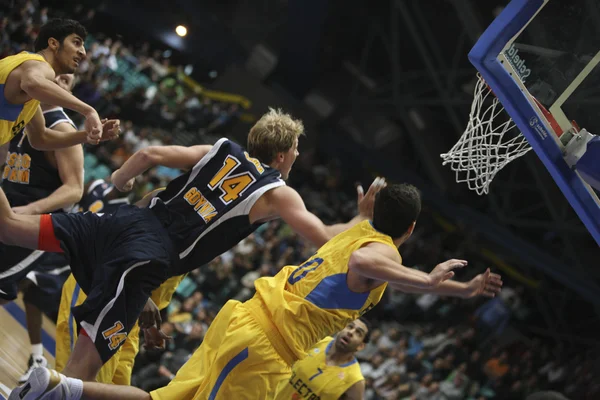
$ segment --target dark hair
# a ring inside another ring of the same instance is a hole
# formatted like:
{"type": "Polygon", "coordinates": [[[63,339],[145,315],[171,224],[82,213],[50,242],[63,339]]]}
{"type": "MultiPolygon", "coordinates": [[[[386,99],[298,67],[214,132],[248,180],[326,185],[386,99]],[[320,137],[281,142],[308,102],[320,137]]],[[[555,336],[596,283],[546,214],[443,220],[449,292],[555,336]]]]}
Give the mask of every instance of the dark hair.
{"type": "Polygon", "coordinates": [[[413,222],[417,220],[421,210],[421,195],[417,188],[409,184],[390,184],[378,193],[375,200],[373,216],[373,225],[375,229],[394,238],[398,238],[405,234],[413,222]]]}
{"type": "Polygon", "coordinates": [[[49,21],[41,27],[34,44],[34,51],[38,52],[47,48],[49,39],[54,38],[62,44],[66,37],[72,34],[76,34],[85,40],[87,36],[87,32],[84,26],[77,21],[69,19],[56,18],[49,21]]]}
{"type": "Polygon", "coordinates": [[[365,324],[367,328],[367,331],[363,339],[363,343],[367,344],[369,343],[372,331],[372,325],[368,320],[363,317],[360,317],[358,320],[365,324]]]}

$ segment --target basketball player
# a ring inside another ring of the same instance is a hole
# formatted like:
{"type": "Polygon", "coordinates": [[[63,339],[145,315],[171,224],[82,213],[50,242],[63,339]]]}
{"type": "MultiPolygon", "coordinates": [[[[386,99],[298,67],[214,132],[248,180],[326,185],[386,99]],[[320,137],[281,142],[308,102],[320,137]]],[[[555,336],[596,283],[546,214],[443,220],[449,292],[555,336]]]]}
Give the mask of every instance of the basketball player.
{"type": "Polygon", "coordinates": [[[43,393],[68,399],[120,399],[124,400],[173,399],[266,399],[274,397],[278,384],[290,378],[292,364],[305,357],[308,350],[325,337],[340,330],[378,304],[388,284],[395,288],[411,293],[428,293],[467,298],[480,295],[492,297],[499,292],[502,284],[500,277],[487,271],[466,283],[452,281],[453,269],[464,267],[467,263],[462,260],[449,260],[436,266],[429,274],[403,266],[398,249],[412,234],[421,207],[420,194],[413,186],[403,184],[384,187],[376,197],[372,221],[364,221],[332,238],[301,266],[286,266],[273,277],[260,278],[255,283],[256,295],[244,303],[232,300],[226,303],[210,326],[201,345],[168,385],[149,394],[137,388],[113,385],[106,385],[70,378],[45,368],[36,369],[27,384],[14,390],[9,399],[33,400],[43,393]]]}
{"type": "Polygon", "coordinates": [[[365,387],[364,378],[361,372],[359,363],[355,357],[356,352],[361,351],[368,342],[370,337],[370,327],[365,319],[360,318],[351,322],[341,331],[337,334],[335,339],[328,337],[320,341],[309,351],[307,356],[293,365],[290,379],[281,381],[274,400],[318,399],[323,400],[334,400],[338,399],[351,400],[360,400],[364,398],[365,387]]]}
{"type": "Polygon", "coordinates": [[[37,216],[19,215],[12,212],[5,197],[0,191],[0,242],[57,252],[65,251],[76,280],[88,297],[82,305],[72,310],[81,332],[64,371],[66,375],[93,379],[102,365],[111,358],[125,340],[139,316],[152,291],[170,277],[184,274],[207,263],[235,245],[265,222],[280,217],[299,233],[320,246],[338,233],[370,217],[375,193],[383,186],[383,180],[378,178],[365,195],[359,190],[359,215],[348,223],[326,226],[314,215],[308,211],[298,193],[284,184],[298,153],[298,137],[304,133],[302,123],[279,111],[272,110],[261,118],[249,132],[247,152],[238,145],[226,139],[221,139],[213,146],[202,145],[190,147],[172,146],[150,147],[136,153],[118,170],[113,173],[113,182],[118,189],[130,188],[134,177],[151,167],[157,165],[190,170],[169,184],[166,189],[153,198],[149,208],[123,205],[114,214],[58,214],[37,216]]]}
{"type": "Polygon", "coordinates": [[[73,74],[86,55],[84,44],[87,33],[84,27],[76,21],[65,19],[54,19],[42,26],[35,41],[35,53],[23,52],[0,60],[0,83],[3,87],[3,97],[0,107],[0,159],[4,159],[11,139],[16,136],[27,126],[29,140],[32,146],[39,150],[52,150],[69,147],[86,142],[96,144],[101,140],[104,132],[104,140],[113,138],[119,131],[119,121],[113,120],[101,122],[95,109],[79,100],[68,91],[58,87],[53,81],[58,74],[73,74]],[[45,127],[43,114],[39,106],[40,102],[66,108],[79,113],[85,117],[85,131],[62,132],[45,127]]]}
{"type": "MultiPolygon", "coordinates": [[[[54,151],[40,151],[33,148],[28,140],[29,129],[21,129],[20,133],[11,140],[9,146],[9,153],[2,173],[3,187],[15,214],[36,214],[54,212],[61,212],[65,209],[70,208],[80,200],[83,190],[83,150],[81,144],[54,151]]],[[[16,299],[19,289],[24,293],[24,297],[28,331],[32,349],[27,372],[19,378],[19,382],[24,382],[28,378],[32,368],[48,365],[43,355],[42,336],[42,310],[48,310],[53,307],[44,307],[52,302],[52,288],[56,287],[55,282],[68,263],[52,266],[52,256],[40,251],[0,244],[0,256],[3,265],[0,269],[0,305],[16,299]]],[[[50,129],[65,135],[76,131],[75,125],[61,107],[42,104],[46,125],[50,129]]],[[[74,81],[73,74],[58,75],[54,80],[57,90],[71,91],[74,81]]]]}
{"type": "MultiPolygon", "coordinates": [[[[77,324],[71,312],[71,307],[80,305],[88,298],[81,290],[72,273],[62,287],[62,293],[56,327],[56,362],[55,369],[60,372],[64,369],[77,339],[77,324]]],[[[104,364],[96,376],[97,382],[125,385],[131,385],[131,375],[135,358],[139,350],[139,325],[135,324],[119,351],[104,364]]],[[[123,193],[116,190],[113,185],[102,179],[98,179],[89,182],[84,195],[78,207],[80,212],[91,212],[114,213],[118,207],[124,204],[129,204],[129,199],[123,193]]],[[[167,307],[175,290],[185,275],[170,278],[151,294],[151,300],[161,310],[167,307]]],[[[147,207],[149,199],[156,193],[151,193],[135,205],[139,207],[147,207]]]]}

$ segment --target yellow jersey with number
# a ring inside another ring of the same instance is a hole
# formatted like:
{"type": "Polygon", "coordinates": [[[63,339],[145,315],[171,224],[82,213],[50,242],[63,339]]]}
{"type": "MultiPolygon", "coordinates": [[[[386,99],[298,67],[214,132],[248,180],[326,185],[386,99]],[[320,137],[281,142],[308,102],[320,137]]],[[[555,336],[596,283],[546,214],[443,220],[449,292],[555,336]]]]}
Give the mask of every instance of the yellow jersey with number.
{"type": "Polygon", "coordinates": [[[355,358],[346,364],[338,365],[327,365],[326,358],[334,344],[334,338],[328,337],[318,343],[310,350],[305,358],[295,363],[289,380],[280,382],[274,400],[298,400],[302,399],[325,400],[332,400],[339,399],[350,387],[364,379],[358,362],[355,358]]]}
{"type": "Polygon", "coordinates": [[[347,284],[348,262],[353,252],[371,242],[380,242],[398,251],[391,237],[375,230],[369,220],[365,221],[333,238],[318,250],[316,254],[300,266],[286,266],[273,277],[260,278],[255,283],[256,295],[246,303],[246,307],[250,310],[281,357],[291,365],[297,360],[304,358],[306,352],[319,341],[340,331],[350,322],[356,319],[374,307],[380,300],[387,285],[385,283],[370,291],[362,293],[351,292],[347,284]]]}
{"type": "Polygon", "coordinates": [[[10,104],[4,96],[4,87],[9,76],[12,71],[26,61],[35,60],[35,61],[46,62],[42,56],[34,53],[25,52],[20,53],[0,60],[0,146],[10,142],[12,138],[21,132],[24,127],[28,124],[35,114],[40,103],[38,100],[32,99],[22,104],[10,104]]]}

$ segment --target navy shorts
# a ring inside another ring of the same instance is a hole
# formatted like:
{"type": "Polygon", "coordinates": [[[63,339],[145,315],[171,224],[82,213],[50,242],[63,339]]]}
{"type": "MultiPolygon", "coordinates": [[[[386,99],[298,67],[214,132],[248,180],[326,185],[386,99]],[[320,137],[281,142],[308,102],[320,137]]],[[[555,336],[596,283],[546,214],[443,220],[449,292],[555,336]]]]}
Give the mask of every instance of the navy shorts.
{"type": "Polygon", "coordinates": [[[55,235],[60,242],[75,278],[81,288],[88,296],[84,303],[71,310],[79,326],[84,329],[95,344],[103,363],[109,360],[121,345],[137,320],[153,290],[172,275],[172,266],[177,259],[175,249],[166,231],[151,210],[125,205],[120,207],[112,214],[94,214],[90,212],[74,214],[56,214],[51,216],[55,235]]]}
{"type": "Polygon", "coordinates": [[[24,283],[21,287],[24,302],[34,305],[55,322],[58,314],[63,285],[70,273],[70,267],[64,254],[46,252],[35,262],[34,269],[28,273],[25,277],[24,283]]]}
{"type": "Polygon", "coordinates": [[[11,301],[16,299],[19,289],[19,284],[26,276],[26,275],[36,267],[36,263],[45,253],[39,250],[34,250],[13,246],[8,246],[0,243],[0,299],[11,301]]]}

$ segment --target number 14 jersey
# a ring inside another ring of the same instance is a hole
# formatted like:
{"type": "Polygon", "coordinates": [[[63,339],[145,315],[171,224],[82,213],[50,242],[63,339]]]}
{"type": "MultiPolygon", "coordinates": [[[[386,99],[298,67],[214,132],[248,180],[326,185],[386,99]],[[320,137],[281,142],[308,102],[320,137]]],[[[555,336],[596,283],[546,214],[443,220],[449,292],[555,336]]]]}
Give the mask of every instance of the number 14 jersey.
{"type": "Polygon", "coordinates": [[[258,228],[262,223],[251,223],[249,217],[251,208],[261,196],[268,191],[285,184],[278,170],[270,167],[249,156],[242,147],[223,137],[213,147],[190,171],[170,182],[166,189],[153,199],[150,206],[169,234],[178,251],[180,262],[175,268],[177,276],[204,265],[234,246],[258,228]]]}

